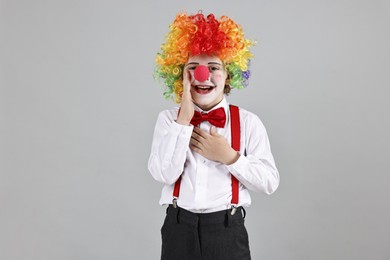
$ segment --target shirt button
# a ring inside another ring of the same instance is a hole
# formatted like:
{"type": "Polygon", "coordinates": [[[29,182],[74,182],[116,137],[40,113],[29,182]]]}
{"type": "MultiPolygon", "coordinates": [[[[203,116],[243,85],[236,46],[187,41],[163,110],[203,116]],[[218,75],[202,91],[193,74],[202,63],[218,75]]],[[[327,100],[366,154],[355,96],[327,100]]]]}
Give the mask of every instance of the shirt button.
{"type": "Polygon", "coordinates": [[[206,164],[206,160],[202,160],[204,161],[202,162],[206,164]]]}

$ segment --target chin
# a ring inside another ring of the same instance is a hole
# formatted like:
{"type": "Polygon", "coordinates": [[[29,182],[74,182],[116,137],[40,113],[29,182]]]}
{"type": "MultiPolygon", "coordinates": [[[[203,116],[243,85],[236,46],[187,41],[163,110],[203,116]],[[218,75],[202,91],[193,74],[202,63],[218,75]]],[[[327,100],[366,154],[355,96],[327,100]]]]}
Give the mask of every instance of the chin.
{"type": "Polygon", "coordinates": [[[207,96],[205,95],[201,97],[194,98],[194,103],[199,107],[204,110],[208,110],[212,108],[216,105],[221,101],[223,97],[221,98],[214,96],[207,96]]]}

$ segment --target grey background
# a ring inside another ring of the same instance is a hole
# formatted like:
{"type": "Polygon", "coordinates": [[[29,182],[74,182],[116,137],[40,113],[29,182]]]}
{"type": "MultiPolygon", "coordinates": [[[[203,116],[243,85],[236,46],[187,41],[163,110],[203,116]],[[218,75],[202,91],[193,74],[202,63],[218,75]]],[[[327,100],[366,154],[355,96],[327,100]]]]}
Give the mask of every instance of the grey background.
{"type": "Polygon", "coordinates": [[[331,1],[229,1],[97,1],[1,0],[0,5],[0,103],[0,260],[37,259],[75,260],[120,259],[158,259],[160,251],[160,229],[164,216],[164,208],[157,205],[162,185],[153,180],[147,170],[147,163],[155,121],[159,111],[175,105],[172,101],[163,99],[161,86],[153,80],[154,57],[175,15],[180,11],[227,14],[243,26],[247,37],[259,41],[252,49],[256,56],[252,63],[252,76],[249,88],[231,93],[229,101],[259,115],[268,131],[274,156],[281,175],[281,185],[273,196],[252,193],[253,205],[248,210],[247,222],[253,259],[284,260],[339,260],[389,260],[390,211],[389,206],[389,118],[390,2],[385,0],[331,1]]]}

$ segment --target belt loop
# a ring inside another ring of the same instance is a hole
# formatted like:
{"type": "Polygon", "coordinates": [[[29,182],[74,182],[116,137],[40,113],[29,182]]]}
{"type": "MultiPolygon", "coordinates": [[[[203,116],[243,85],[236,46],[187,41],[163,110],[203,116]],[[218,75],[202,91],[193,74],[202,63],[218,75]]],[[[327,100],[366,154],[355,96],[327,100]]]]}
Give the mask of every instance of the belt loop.
{"type": "Polygon", "coordinates": [[[243,206],[242,208],[241,206],[241,210],[243,215],[243,219],[245,219],[246,215],[246,211],[243,206]]]}

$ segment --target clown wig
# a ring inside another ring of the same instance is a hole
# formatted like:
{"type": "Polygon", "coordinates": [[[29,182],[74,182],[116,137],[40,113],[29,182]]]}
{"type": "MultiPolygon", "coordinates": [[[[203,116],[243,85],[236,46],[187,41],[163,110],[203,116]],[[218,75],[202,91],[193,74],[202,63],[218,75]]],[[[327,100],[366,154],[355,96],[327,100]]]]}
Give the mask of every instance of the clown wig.
{"type": "Polygon", "coordinates": [[[182,78],[184,66],[190,56],[195,56],[200,54],[215,55],[223,62],[228,73],[228,94],[230,87],[240,89],[247,86],[250,74],[249,67],[250,58],[254,55],[248,49],[254,42],[244,38],[243,29],[227,16],[222,16],[218,21],[214,15],[210,14],[205,18],[202,12],[194,15],[178,14],[173,23],[169,26],[170,30],[166,36],[166,41],[161,46],[161,50],[157,55],[156,59],[155,78],[159,78],[164,82],[166,89],[163,95],[167,98],[174,96],[177,103],[180,103],[183,90],[182,78]]]}

